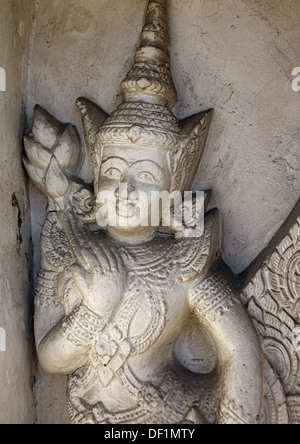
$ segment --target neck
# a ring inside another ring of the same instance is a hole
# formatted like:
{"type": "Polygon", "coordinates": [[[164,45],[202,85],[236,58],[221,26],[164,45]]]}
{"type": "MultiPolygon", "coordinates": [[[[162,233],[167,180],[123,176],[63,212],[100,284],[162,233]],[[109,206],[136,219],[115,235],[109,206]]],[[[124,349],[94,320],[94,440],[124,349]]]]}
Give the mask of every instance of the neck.
{"type": "Polygon", "coordinates": [[[139,231],[137,227],[137,229],[135,233],[122,232],[118,230],[114,227],[108,227],[107,230],[108,235],[120,243],[125,244],[134,245],[146,243],[155,237],[156,230],[154,229],[150,231],[151,230],[143,231],[139,231]]]}

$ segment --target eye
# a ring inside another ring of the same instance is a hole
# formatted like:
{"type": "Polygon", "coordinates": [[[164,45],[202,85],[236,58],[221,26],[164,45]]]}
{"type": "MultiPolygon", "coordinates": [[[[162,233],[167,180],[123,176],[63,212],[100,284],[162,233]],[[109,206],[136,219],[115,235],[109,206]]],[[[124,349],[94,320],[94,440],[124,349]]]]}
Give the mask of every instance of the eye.
{"type": "Polygon", "coordinates": [[[155,177],[154,177],[152,173],[148,172],[145,171],[138,174],[138,178],[141,182],[148,183],[157,183],[157,181],[155,177]]]}
{"type": "Polygon", "coordinates": [[[119,180],[121,178],[122,174],[120,170],[116,168],[111,167],[103,174],[112,179],[119,180]]]}

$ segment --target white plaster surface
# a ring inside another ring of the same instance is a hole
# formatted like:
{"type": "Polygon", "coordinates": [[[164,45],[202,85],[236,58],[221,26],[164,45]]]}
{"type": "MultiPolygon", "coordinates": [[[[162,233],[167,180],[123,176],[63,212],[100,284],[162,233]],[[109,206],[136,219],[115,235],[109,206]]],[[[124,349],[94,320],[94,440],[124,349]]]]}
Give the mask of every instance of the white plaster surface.
{"type": "MultiPolygon", "coordinates": [[[[216,110],[207,150],[195,184],[197,188],[213,189],[213,204],[220,208],[222,229],[222,252],[225,260],[235,273],[242,272],[266,245],[284,221],[300,196],[299,130],[300,94],[293,91],[291,86],[293,68],[300,65],[300,0],[171,0],[171,20],[173,73],[178,92],[178,104],[175,110],[179,118],[212,107],[216,110]]],[[[74,123],[81,129],[80,115],[75,105],[76,97],[83,96],[95,101],[108,112],[113,111],[120,100],[119,85],[129,69],[141,29],[145,0],[40,0],[37,5],[32,41],[27,100],[27,113],[30,119],[34,105],[38,103],[62,121],[74,123]]],[[[38,423],[66,422],[66,414],[62,412],[64,381],[41,377],[38,384],[38,423]]],[[[32,195],[33,234],[36,242],[35,262],[37,265],[39,228],[43,217],[35,190],[32,195]]],[[[90,174],[87,164],[84,171],[87,179],[90,174]]]]}
{"type": "Polygon", "coordinates": [[[22,150],[21,136],[24,130],[25,114],[26,75],[27,71],[33,2],[29,0],[0,0],[0,65],[6,72],[6,91],[0,92],[0,207],[1,211],[0,250],[0,342],[0,424],[29,424],[34,422],[34,403],[32,394],[34,361],[32,353],[32,337],[30,303],[32,296],[32,286],[30,282],[31,253],[30,240],[30,219],[27,187],[28,181],[22,168],[21,156],[22,150]]]}

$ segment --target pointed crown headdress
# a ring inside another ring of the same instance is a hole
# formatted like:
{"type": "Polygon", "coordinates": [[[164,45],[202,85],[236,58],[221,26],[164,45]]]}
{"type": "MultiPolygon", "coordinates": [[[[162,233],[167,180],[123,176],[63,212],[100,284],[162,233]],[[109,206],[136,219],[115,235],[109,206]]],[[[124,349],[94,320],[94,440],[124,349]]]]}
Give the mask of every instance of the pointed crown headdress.
{"type": "Polygon", "coordinates": [[[84,98],[78,99],[77,103],[82,113],[86,136],[94,167],[95,185],[96,191],[103,148],[115,146],[125,147],[136,146],[140,148],[151,148],[164,150],[172,155],[172,165],[177,189],[188,189],[196,173],[203,154],[212,115],[212,110],[200,113],[179,122],[171,110],[177,101],[177,96],[171,72],[171,63],[169,50],[170,42],[170,35],[168,23],[168,0],[148,0],[140,44],[136,52],[133,65],[127,76],[121,85],[123,97],[123,101],[113,113],[109,116],[98,106],[84,98]]]}
{"type": "Polygon", "coordinates": [[[169,51],[170,37],[167,18],[168,12],[165,0],[151,0],[148,4],[145,16],[145,23],[141,37],[141,44],[136,52],[133,66],[126,78],[121,85],[124,100],[118,108],[103,125],[99,132],[98,140],[101,145],[130,145],[136,142],[139,146],[152,147],[172,151],[179,148],[179,133],[178,122],[170,109],[176,102],[177,96],[170,69],[170,56],[169,51]]]}

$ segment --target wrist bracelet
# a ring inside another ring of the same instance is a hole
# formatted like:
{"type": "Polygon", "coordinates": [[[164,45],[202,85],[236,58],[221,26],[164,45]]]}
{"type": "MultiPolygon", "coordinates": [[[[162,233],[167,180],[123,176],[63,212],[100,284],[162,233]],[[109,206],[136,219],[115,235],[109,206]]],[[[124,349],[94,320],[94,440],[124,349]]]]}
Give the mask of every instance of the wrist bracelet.
{"type": "Polygon", "coordinates": [[[64,336],[68,338],[73,344],[78,345],[92,345],[96,341],[98,336],[101,332],[105,325],[104,320],[89,309],[84,305],[80,305],[79,307],[75,308],[71,314],[63,320],[62,328],[62,332],[64,336]]]}

